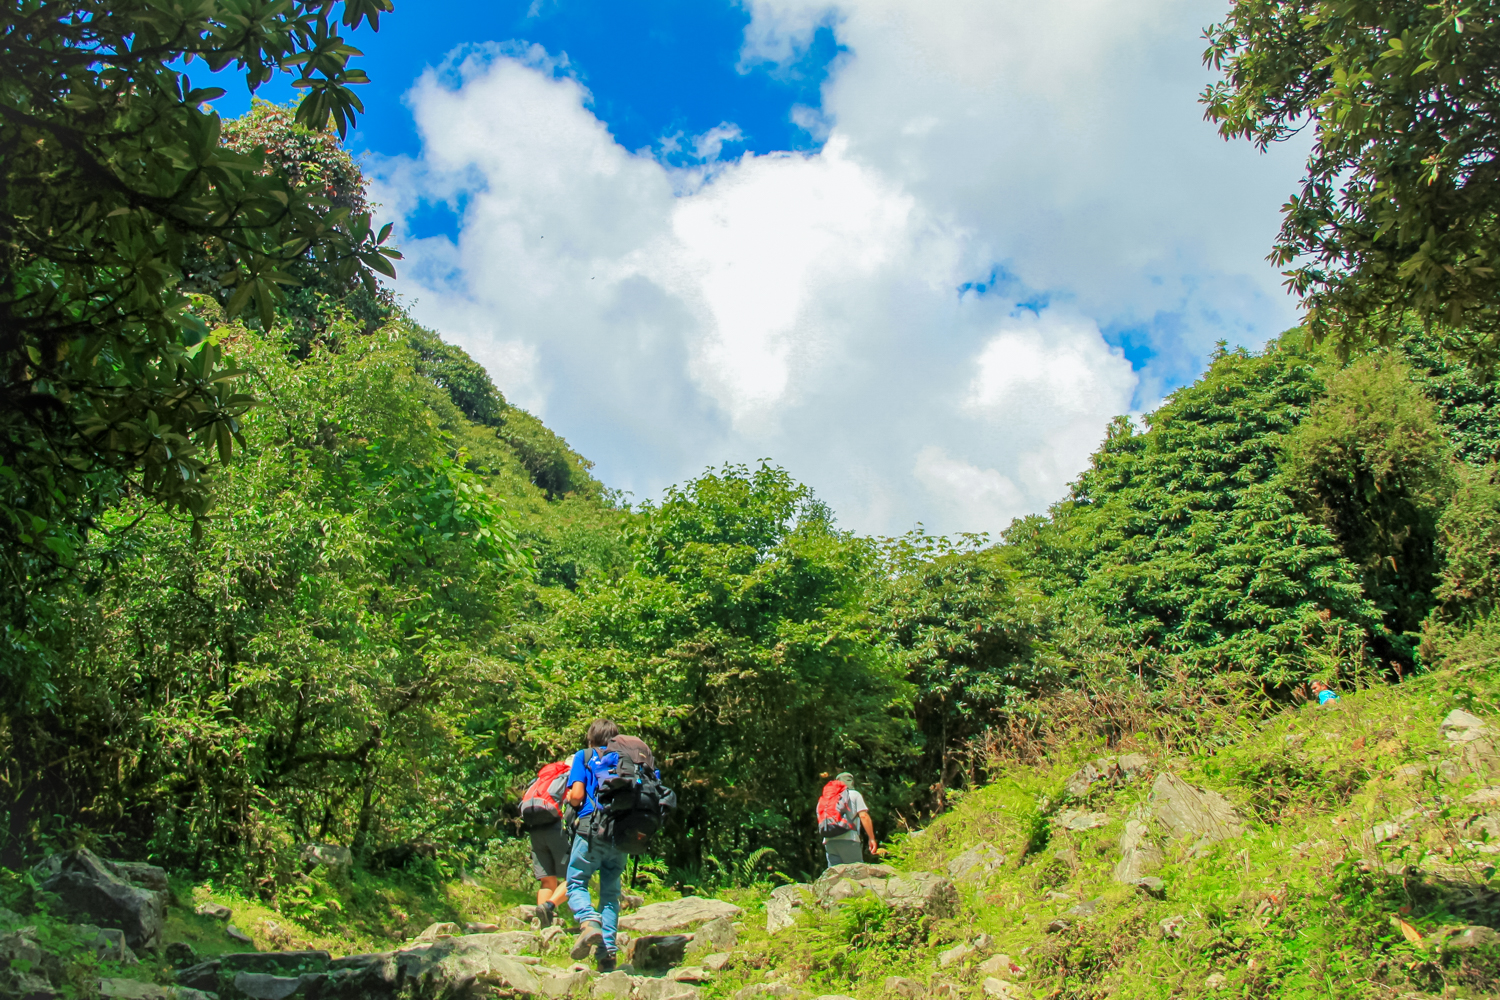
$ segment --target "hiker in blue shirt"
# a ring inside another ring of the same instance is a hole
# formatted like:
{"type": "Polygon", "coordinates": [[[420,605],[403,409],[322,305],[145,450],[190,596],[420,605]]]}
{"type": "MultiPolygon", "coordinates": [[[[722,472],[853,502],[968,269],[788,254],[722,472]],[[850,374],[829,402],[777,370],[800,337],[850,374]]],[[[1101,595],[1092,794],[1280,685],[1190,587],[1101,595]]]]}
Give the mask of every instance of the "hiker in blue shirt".
{"type": "Polygon", "coordinates": [[[597,776],[588,762],[596,747],[601,751],[619,732],[618,726],[608,719],[596,719],[588,728],[585,747],[574,755],[568,779],[567,801],[577,812],[579,825],[568,863],[566,883],[569,907],[582,927],[571,952],[573,960],[583,960],[594,950],[599,973],[607,973],[614,969],[616,962],[616,933],[618,922],[621,878],[626,866],[626,854],[601,838],[591,840],[587,833],[591,823],[591,815],[597,807],[597,776]],[[592,906],[588,885],[596,870],[600,875],[598,911],[592,906]]]}
{"type": "Polygon", "coordinates": [[[1320,707],[1325,707],[1340,700],[1338,694],[1322,682],[1315,679],[1311,684],[1311,690],[1318,700],[1320,707]]]}

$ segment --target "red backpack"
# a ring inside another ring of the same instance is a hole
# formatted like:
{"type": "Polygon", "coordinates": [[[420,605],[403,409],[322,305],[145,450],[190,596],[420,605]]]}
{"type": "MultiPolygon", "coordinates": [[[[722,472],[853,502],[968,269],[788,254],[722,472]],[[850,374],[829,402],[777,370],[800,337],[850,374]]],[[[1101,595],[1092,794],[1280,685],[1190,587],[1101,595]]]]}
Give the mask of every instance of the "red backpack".
{"type": "Polygon", "coordinates": [[[841,781],[832,780],[825,785],[818,802],[816,812],[819,834],[826,838],[855,830],[855,820],[850,814],[847,794],[848,786],[841,781]]]}
{"type": "Polygon", "coordinates": [[[571,766],[570,762],[558,762],[544,765],[521,799],[520,808],[521,819],[527,827],[538,827],[559,821],[563,814],[562,801],[568,773],[571,766]]]}

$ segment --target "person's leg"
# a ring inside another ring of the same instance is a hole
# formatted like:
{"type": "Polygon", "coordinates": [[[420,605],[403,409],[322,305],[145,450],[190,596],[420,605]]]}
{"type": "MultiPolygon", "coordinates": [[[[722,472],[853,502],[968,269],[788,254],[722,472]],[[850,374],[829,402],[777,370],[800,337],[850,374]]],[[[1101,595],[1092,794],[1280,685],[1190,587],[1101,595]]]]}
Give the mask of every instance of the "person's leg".
{"type": "Polygon", "coordinates": [[[580,837],[573,842],[567,873],[566,886],[568,903],[575,919],[581,923],[599,924],[600,919],[592,905],[587,885],[599,866],[597,860],[591,856],[588,839],[580,837]]]}
{"type": "Polygon", "coordinates": [[[600,908],[602,915],[603,947],[612,956],[616,951],[616,933],[618,925],[621,879],[627,863],[627,856],[613,847],[601,845],[600,882],[600,908]]]}
{"type": "Polygon", "coordinates": [[[538,906],[542,906],[552,901],[559,884],[559,879],[551,876],[547,876],[540,879],[541,888],[537,891],[536,902],[538,906]]]}

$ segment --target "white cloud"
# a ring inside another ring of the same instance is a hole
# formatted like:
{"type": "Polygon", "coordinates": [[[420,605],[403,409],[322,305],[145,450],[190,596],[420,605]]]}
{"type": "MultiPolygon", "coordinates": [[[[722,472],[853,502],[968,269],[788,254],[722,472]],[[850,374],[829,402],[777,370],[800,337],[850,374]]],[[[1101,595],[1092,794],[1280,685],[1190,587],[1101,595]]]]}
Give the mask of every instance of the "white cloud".
{"type": "Polygon", "coordinates": [[[401,239],[408,260],[398,285],[422,319],[476,354],[511,398],[543,413],[614,485],[645,496],[721,461],[773,457],[829,500],[845,525],[869,531],[1002,529],[1012,516],[1046,508],[1085,464],[1110,418],[1190,375],[1215,338],[1256,343],[1293,318],[1263,257],[1290,172],[1224,145],[1197,119],[1196,31],[1216,13],[1209,2],[1153,0],[1128,10],[1096,0],[1027,5],[961,0],[942,5],[850,0],[835,7],[792,0],[753,0],[742,65],[791,60],[826,23],[851,50],[825,89],[822,109],[794,108],[797,124],[827,140],[821,151],[716,159],[739,132],[731,122],[675,144],[709,163],[681,170],[621,147],[589,110],[589,95],[558,58],[534,48],[477,49],[422,77],[409,96],[424,144],[421,158],[376,161],[377,196],[399,225],[424,201],[461,212],[460,238],[401,239]],[[1138,373],[1099,331],[1139,324],[1158,356],[1138,373]]]}

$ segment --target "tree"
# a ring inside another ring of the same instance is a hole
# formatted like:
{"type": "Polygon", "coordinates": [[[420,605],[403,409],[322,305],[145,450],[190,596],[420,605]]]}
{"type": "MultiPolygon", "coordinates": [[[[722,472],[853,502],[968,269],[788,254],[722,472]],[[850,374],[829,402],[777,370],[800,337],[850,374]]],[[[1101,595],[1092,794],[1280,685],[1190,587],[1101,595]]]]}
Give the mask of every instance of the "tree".
{"type": "Polygon", "coordinates": [[[330,202],[323,190],[268,167],[260,151],[238,152],[220,145],[220,117],[204,104],[223,91],[195,88],[174,66],[201,60],[214,70],[237,65],[253,90],[279,72],[293,72],[305,94],[295,114],[304,127],[346,129],[361,106],[350,87],[367,81],[339,27],[377,26],[392,0],[290,0],[267,6],[236,0],[22,0],[1,15],[0,157],[0,546],[11,581],[4,588],[13,623],[21,599],[55,568],[70,563],[82,536],[104,508],[125,494],[145,497],[196,518],[206,510],[209,493],[202,476],[214,459],[227,460],[241,434],[241,419],[254,400],[238,388],[237,372],[193,312],[182,284],[186,264],[205,249],[224,267],[216,278],[231,316],[254,304],[267,326],[293,263],[308,259],[333,280],[375,284],[375,273],[393,275],[395,253],[371,227],[370,216],[330,202]]]}
{"type": "Polygon", "coordinates": [[[1283,207],[1283,225],[1269,259],[1287,270],[1287,285],[1305,301],[1307,331],[1320,340],[1332,334],[1343,353],[1369,342],[1385,344],[1401,337],[1413,320],[1442,329],[1451,349],[1487,363],[1500,357],[1500,97],[1494,85],[1494,67],[1500,63],[1500,3],[1415,0],[1236,0],[1224,22],[1208,27],[1205,62],[1224,76],[1202,94],[1207,116],[1226,138],[1247,138],[1263,149],[1312,125],[1316,138],[1301,188],[1283,207]]]}

